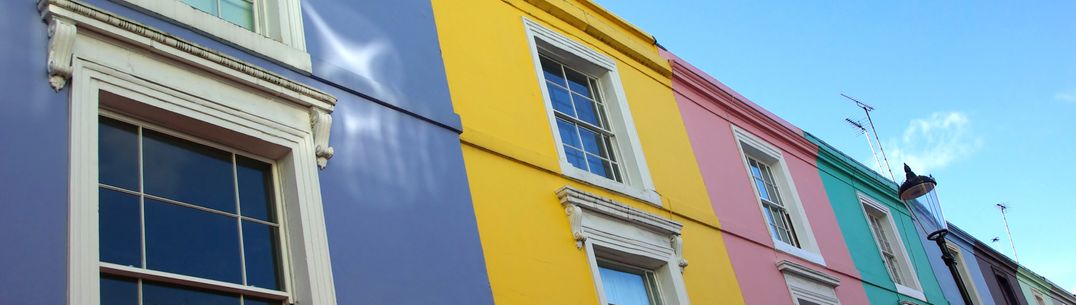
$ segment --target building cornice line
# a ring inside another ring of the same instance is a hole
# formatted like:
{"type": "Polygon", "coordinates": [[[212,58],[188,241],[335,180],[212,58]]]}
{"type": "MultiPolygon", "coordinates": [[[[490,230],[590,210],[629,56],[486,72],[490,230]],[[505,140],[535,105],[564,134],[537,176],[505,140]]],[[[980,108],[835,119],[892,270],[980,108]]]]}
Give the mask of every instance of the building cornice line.
{"type": "MultiPolygon", "coordinates": [[[[585,12],[577,13],[570,12],[563,7],[564,4],[556,4],[549,0],[521,0],[535,7],[546,12],[606,44],[610,47],[649,68],[663,76],[668,77],[672,76],[672,71],[667,62],[661,58],[657,51],[656,39],[597,5],[588,0],[579,0],[585,7],[595,12],[600,16],[613,22],[606,22],[599,20],[592,20],[591,15],[585,12]],[[618,29],[647,44],[654,49],[653,54],[648,55],[618,38],[606,28],[618,29]],[[596,26],[596,23],[601,23],[606,26],[596,26]]],[[[512,0],[502,0],[510,5],[514,5],[512,0]]]]}
{"type": "Polygon", "coordinates": [[[216,51],[185,40],[164,32],[75,0],[42,0],[37,3],[43,17],[56,13],[55,9],[60,9],[110,25],[126,32],[148,40],[150,44],[160,44],[224,67],[247,76],[287,89],[322,103],[318,104],[304,105],[318,107],[331,112],[337,100],[336,97],[304,84],[294,81],[262,68],[216,51]]]}
{"type": "Polygon", "coordinates": [[[680,80],[694,90],[709,97],[709,103],[691,100],[695,103],[705,108],[710,104],[727,109],[733,115],[759,127],[771,135],[775,136],[790,144],[800,152],[812,157],[817,155],[817,146],[795,131],[762,112],[709,81],[709,80],[683,64],[680,60],[672,59],[673,78],[680,80]]]}

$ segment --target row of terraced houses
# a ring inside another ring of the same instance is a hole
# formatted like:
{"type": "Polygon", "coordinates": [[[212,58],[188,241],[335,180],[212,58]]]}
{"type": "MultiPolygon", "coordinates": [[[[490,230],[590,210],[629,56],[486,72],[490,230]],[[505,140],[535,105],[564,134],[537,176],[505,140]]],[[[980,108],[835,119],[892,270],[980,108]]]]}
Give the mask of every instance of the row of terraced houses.
{"type": "Polygon", "coordinates": [[[363,304],[868,305],[1076,305],[1076,297],[953,226],[936,220],[920,202],[899,200],[896,185],[816,137],[779,118],[656,43],[655,38],[589,0],[7,0],[0,11],[2,90],[0,101],[0,182],[0,262],[0,304],[176,305],[213,304],[363,304]],[[956,281],[927,233],[948,226],[947,248],[963,281],[956,281]],[[971,304],[965,304],[959,288],[969,291],[971,304]]]}

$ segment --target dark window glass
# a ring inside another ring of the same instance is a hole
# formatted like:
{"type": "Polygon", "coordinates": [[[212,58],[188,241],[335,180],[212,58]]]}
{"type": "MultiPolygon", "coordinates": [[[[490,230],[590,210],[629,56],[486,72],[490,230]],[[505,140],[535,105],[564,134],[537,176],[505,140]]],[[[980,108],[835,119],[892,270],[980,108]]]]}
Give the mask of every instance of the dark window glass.
{"type": "Polygon", "coordinates": [[[234,283],[241,283],[241,266],[237,218],[220,215],[183,206],[147,199],[145,201],[146,256],[147,268],[157,270],[234,283]]]}
{"type": "Polygon", "coordinates": [[[100,283],[100,300],[102,305],[138,305],[138,291],[137,282],[134,280],[108,276],[102,276],[100,283]]]}
{"type": "Polygon", "coordinates": [[[99,219],[100,243],[99,252],[101,261],[128,266],[141,267],[141,236],[139,202],[139,196],[102,188],[99,191],[99,219]]]}
{"type": "Polygon", "coordinates": [[[820,304],[815,302],[809,301],[802,299],[798,299],[798,301],[799,305],[820,305],[820,304]]]}
{"type": "Polygon", "coordinates": [[[266,163],[240,156],[236,156],[237,165],[236,170],[239,188],[241,211],[242,215],[266,221],[275,222],[272,177],[271,166],[266,163]]]}
{"type": "Polygon", "coordinates": [[[588,78],[582,74],[570,69],[566,69],[567,77],[569,88],[572,92],[578,93],[589,98],[592,96],[590,90],[588,86],[588,78]]]}
{"type": "Polygon", "coordinates": [[[144,185],[146,193],[222,211],[234,213],[236,209],[231,154],[226,152],[149,130],[143,130],[144,185]]]}
{"type": "Polygon", "coordinates": [[[598,127],[605,128],[598,118],[597,109],[595,105],[592,101],[577,94],[572,95],[578,114],[578,118],[583,121],[598,127]]]}
{"type": "Polygon", "coordinates": [[[252,286],[276,290],[280,290],[279,258],[277,254],[277,229],[274,227],[249,221],[243,221],[243,238],[245,262],[247,277],[247,285],[252,286]]]}
{"type": "Polygon", "coordinates": [[[544,75],[546,80],[553,83],[557,84],[561,86],[566,86],[565,80],[560,65],[544,57],[540,57],[540,60],[544,75]]]}
{"type": "Polygon", "coordinates": [[[603,137],[597,133],[587,129],[581,128],[579,131],[581,137],[582,143],[582,147],[586,152],[597,155],[602,157],[606,156],[606,152],[604,150],[604,146],[602,143],[603,137]]]}
{"type": "Polygon", "coordinates": [[[139,158],[138,145],[138,130],[136,126],[100,116],[99,123],[99,181],[102,183],[135,191],[139,191],[139,176],[138,162],[139,158]]]}
{"type": "Polygon", "coordinates": [[[560,87],[551,84],[547,84],[547,86],[554,109],[559,112],[563,113],[570,116],[575,116],[575,111],[573,108],[571,99],[568,91],[560,87]]]}
{"type": "Polygon", "coordinates": [[[653,305],[651,296],[647,288],[646,278],[642,274],[614,269],[603,266],[599,266],[599,273],[601,277],[606,299],[609,304],[624,305],[653,305]]]}
{"type": "Polygon", "coordinates": [[[575,125],[567,121],[561,119],[557,119],[558,129],[561,136],[561,140],[564,145],[575,147],[577,149],[583,147],[580,143],[579,135],[577,134],[575,125]]]}
{"type": "Polygon", "coordinates": [[[244,297],[243,304],[246,305],[279,305],[282,303],[279,301],[277,301],[258,299],[250,297],[244,297]]]}
{"type": "MultiPolygon", "coordinates": [[[[149,282],[144,282],[142,286],[143,302],[144,305],[240,305],[240,299],[238,295],[221,293],[180,287],[171,285],[149,282]]],[[[101,304],[104,305],[112,305],[110,304],[101,304]]]]}

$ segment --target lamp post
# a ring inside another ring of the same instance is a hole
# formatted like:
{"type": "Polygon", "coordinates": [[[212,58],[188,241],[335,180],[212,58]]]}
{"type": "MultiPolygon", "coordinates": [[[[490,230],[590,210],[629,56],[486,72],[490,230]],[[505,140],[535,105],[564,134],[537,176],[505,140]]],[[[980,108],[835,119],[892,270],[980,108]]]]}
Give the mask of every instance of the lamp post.
{"type": "Polygon", "coordinates": [[[906,163],[904,167],[906,175],[906,179],[900,186],[898,192],[899,198],[904,201],[912,215],[916,214],[908,202],[924,196],[927,202],[928,208],[932,210],[934,220],[938,222],[938,229],[928,234],[927,239],[936,242],[942,254],[942,259],[949,269],[963,300],[966,305],[974,305],[961,277],[957,268],[955,258],[946,245],[946,236],[949,232],[946,222],[941,211],[941,207],[934,190],[937,183],[935,179],[931,176],[916,175],[906,163]]]}

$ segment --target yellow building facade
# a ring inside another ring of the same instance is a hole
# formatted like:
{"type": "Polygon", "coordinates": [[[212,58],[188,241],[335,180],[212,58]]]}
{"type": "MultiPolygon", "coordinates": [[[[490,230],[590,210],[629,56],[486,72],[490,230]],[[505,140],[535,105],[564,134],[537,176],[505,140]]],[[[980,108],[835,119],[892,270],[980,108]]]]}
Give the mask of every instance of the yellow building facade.
{"type": "Polygon", "coordinates": [[[453,106],[463,122],[462,148],[490,283],[496,304],[606,304],[633,297],[625,289],[640,280],[653,304],[744,304],[727,253],[671,87],[669,63],[661,57],[654,38],[587,0],[433,0],[433,5],[453,106]]]}

